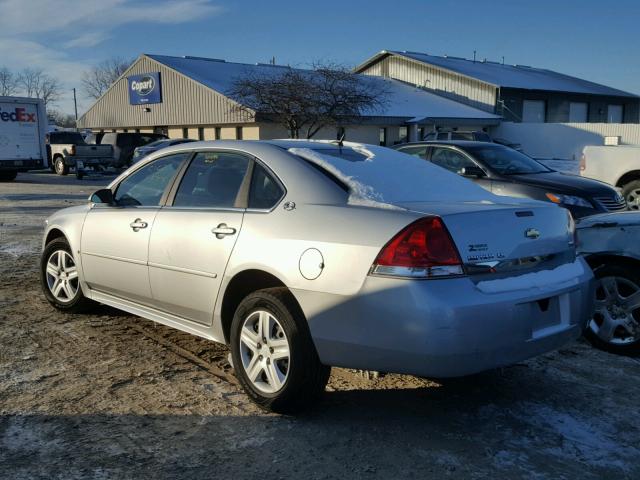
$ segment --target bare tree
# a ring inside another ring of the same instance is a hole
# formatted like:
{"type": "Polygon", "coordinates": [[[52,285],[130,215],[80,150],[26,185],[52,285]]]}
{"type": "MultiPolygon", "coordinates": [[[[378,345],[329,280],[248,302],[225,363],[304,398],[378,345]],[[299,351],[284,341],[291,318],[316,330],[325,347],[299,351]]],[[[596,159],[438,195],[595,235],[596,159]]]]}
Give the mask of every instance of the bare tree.
{"type": "Polygon", "coordinates": [[[18,81],[27,97],[34,97],[42,99],[46,107],[56,102],[60,97],[62,93],[62,87],[58,79],[46,73],[41,69],[27,68],[22,70],[18,77],[18,81]]]}
{"type": "Polygon", "coordinates": [[[0,67],[0,96],[11,96],[16,94],[19,90],[19,86],[18,77],[6,67],[0,67]]]}
{"type": "Polygon", "coordinates": [[[65,128],[76,128],[76,121],[74,116],[69,114],[64,113],[57,110],[50,110],[46,113],[50,120],[52,120],[54,124],[60,127],[65,128]]]}
{"type": "Polygon", "coordinates": [[[104,93],[127,69],[131,64],[133,60],[114,57],[104,61],[93,67],[84,73],[81,81],[83,90],[88,97],[95,99],[100,98],[104,93]]]}
{"type": "Polygon", "coordinates": [[[281,73],[255,74],[248,75],[236,79],[227,94],[239,103],[233,109],[250,113],[255,113],[285,126],[291,138],[299,138],[301,131],[306,138],[313,138],[322,128],[333,125],[339,126],[359,122],[362,115],[380,108],[386,105],[387,91],[381,87],[381,83],[353,73],[346,68],[333,65],[315,65],[312,70],[304,70],[282,67],[281,73]]]}

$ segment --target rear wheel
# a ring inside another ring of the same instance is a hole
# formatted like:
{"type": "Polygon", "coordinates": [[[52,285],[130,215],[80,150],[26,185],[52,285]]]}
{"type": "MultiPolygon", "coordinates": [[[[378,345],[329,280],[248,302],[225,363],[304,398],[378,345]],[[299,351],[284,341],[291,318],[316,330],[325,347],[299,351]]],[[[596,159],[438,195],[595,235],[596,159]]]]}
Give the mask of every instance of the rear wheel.
{"type": "Polygon", "coordinates": [[[627,355],[640,355],[640,275],[635,270],[620,264],[608,264],[595,269],[596,283],[596,308],[593,318],[589,321],[584,336],[596,347],[612,353],[627,355]]]}
{"type": "Polygon", "coordinates": [[[14,171],[8,170],[10,171],[1,171],[0,174],[0,181],[5,182],[12,181],[16,179],[18,172],[14,170],[14,171]]]}
{"type": "Polygon", "coordinates": [[[66,165],[63,157],[59,156],[54,159],[54,169],[56,174],[59,175],[63,176],[68,174],[69,172],[69,166],[66,165]]]}
{"type": "Polygon", "coordinates": [[[70,247],[66,239],[60,238],[51,241],[45,248],[41,258],[41,280],[43,291],[48,302],[57,309],[71,313],[81,313],[93,306],[93,302],[83,295],[78,274],[77,266],[70,247]]]}
{"type": "Polygon", "coordinates": [[[625,184],[622,188],[622,193],[627,202],[628,206],[630,210],[640,210],[640,180],[635,180],[625,184]]]}
{"type": "Polygon", "coordinates": [[[235,313],[231,328],[231,351],[233,363],[237,378],[250,398],[261,407],[267,410],[280,413],[289,413],[302,409],[315,401],[323,392],[330,374],[330,368],[321,364],[311,338],[305,318],[293,296],[286,288],[272,288],[258,291],[247,296],[240,304],[235,313]]]}

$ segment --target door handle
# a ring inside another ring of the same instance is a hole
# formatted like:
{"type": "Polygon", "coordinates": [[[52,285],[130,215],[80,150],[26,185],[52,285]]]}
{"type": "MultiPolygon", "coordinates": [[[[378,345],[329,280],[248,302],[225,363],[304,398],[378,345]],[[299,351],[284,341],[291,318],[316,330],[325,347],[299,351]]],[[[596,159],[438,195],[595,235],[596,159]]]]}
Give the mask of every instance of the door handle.
{"type": "Polygon", "coordinates": [[[142,229],[147,228],[148,224],[148,223],[143,221],[139,218],[135,219],[130,225],[134,232],[140,231],[138,230],[142,229]]]}
{"type": "Polygon", "coordinates": [[[225,223],[220,223],[217,227],[212,229],[212,233],[216,235],[216,238],[221,239],[228,235],[232,235],[236,233],[236,229],[232,227],[228,227],[225,223]]]}

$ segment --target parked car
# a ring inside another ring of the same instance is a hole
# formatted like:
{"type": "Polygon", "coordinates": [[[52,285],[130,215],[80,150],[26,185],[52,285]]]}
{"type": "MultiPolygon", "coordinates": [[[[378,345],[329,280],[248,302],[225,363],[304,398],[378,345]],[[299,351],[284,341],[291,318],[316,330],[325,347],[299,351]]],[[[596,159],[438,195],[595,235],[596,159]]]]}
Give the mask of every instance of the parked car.
{"type": "Polygon", "coordinates": [[[523,153],[502,145],[484,142],[451,141],[447,142],[428,142],[410,143],[395,147],[399,151],[420,157],[448,170],[468,178],[494,194],[518,197],[525,197],[554,203],[570,210],[574,218],[612,211],[623,211],[627,209],[626,202],[619,192],[611,186],[598,181],[555,171],[545,166],[523,153]]]}
{"type": "Polygon", "coordinates": [[[114,165],[114,156],[113,149],[108,145],[90,145],[86,143],[81,133],[74,131],[55,131],[47,134],[46,141],[49,146],[48,153],[50,156],[50,163],[52,171],[59,175],[67,175],[71,168],[75,169],[77,176],[81,177],[86,169],[101,170],[114,165]]]}
{"type": "Polygon", "coordinates": [[[155,152],[163,148],[180,144],[185,143],[196,141],[197,140],[182,138],[178,138],[176,139],[160,139],[143,146],[135,148],[132,159],[133,163],[139,161],[147,155],[155,152]]]}
{"type": "Polygon", "coordinates": [[[75,313],[90,307],[94,300],[229,346],[236,375],[248,395],[262,407],[275,411],[292,411],[305,405],[323,391],[332,366],[439,377],[461,376],[512,363],[561,347],[580,335],[593,308],[592,273],[584,259],[575,257],[573,220],[567,211],[542,202],[496,196],[457,176],[414,157],[376,146],[305,141],[219,141],[190,143],[163,149],[135,164],[105,188],[94,193],[87,204],[61,210],[47,219],[41,261],[41,276],[45,297],[55,308],[75,313]]]}
{"type": "Polygon", "coordinates": [[[117,168],[127,167],[131,165],[135,148],[143,146],[155,141],[163,139],[167,139],[167,136],[162,134],[150,133],[109,132],[102,134],[98,134],[95,141],[101,145],[111,145],[114,151],[115,165],[117,168]]]}
{"type": "Polygon", "coordinates": [[[459,140],[466,141],[474,141],[496,143],[507,146],[516,150],[522,151],[521,145],[502,138],[491,137],[487,132],[475,130],[443,130],[427,133],[420,141],[455,141],[459,140]]]}
{"type": "Polygon", "coordinates": [[[616,354],[635,355],[640,354],[640,245],[638,241],[640,237],[640,212],[622,212],[596,215],[581,219],[577,224],[578,249],[593,269],[596,279],[596,308],[593,318],[588,322],[585,335],[594,346],[616,354]]]}
{"type": "Polygon", "coordinates": [[[640,145],[621,145],[619,146],[588,146],[584,148],[580,164],[580,175],[600,180],[620,188],[630,210],[640,210],[640,145]]]}

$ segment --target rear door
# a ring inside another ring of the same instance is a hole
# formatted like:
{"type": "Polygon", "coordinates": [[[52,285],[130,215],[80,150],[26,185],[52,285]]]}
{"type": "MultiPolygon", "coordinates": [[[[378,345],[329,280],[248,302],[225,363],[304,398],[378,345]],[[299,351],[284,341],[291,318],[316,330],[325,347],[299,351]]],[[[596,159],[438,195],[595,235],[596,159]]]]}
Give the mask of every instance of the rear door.
{"type": "Polygon", "coordinates": [[[194,322],[207,325],[211,324],[214,307],[220,284],[230,255],[240,232],[246,207],[246,201],[253,161],[249,156],[235,152],[217,151],[197,152],[170,196],[169,204],[158,213],[154,223],[149,246],[149,269],[151,286],[155,305],[168,312],[194,322]]]}
{"type": "Polygon", "coordinates": [[[115,192],[116,206],[96,204],[87,215],[83,228],[81,240],[81,255],[85,281],[93,289],[122,298],[142,303],[149,303],[152,297],[150,288],[147,262],[150,233],[156,216],[181,165],[188,158],[189,154],[181,153],[161,157],[133,172],[117,186],[115,192]]]}

